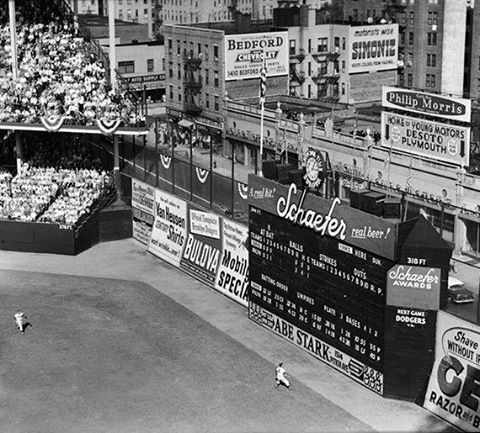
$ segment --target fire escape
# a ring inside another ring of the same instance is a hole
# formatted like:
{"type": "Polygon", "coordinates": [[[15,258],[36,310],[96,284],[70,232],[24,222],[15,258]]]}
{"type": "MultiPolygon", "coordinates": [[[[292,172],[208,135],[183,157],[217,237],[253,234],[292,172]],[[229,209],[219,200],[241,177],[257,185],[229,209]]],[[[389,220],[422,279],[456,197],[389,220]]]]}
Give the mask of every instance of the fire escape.
{"type": "Polygon", "coordinates": [[[318,87],[318,99],[323,99],[338,100],[338,95],[334,91],[334,86],[338,81],[340,76],[339,71],[338,58],[340,54],[337,46],[333,50],[320,52],[313,56],[317,62],[322,65],[318,70],[318,74],[311,78],[318,87]]]}
{"type": "Polygon", "coordinates": [[[187,115],[197,116],[201,113],[202,109],[197,103],[196,98],[200,91],[202,86],[200,79],[196,76],[202,61],[201,57],[194,57],[193,52],[187,53],[185,50],[183,58],[185,74],[184,72],[184,102],[185,100],[184,110],[187,115]]]}

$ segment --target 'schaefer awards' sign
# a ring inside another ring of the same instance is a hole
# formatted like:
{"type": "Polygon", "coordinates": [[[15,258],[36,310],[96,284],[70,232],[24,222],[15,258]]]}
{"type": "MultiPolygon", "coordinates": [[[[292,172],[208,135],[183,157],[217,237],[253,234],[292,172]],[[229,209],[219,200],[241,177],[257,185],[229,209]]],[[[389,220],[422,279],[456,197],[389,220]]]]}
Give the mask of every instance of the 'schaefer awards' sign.
{"type": "Polygon", "coordinates": [[[381,126],[382,130],[382,145],[386,147],[438,160],[457,165],[469,165],[470,132],[470,128],[438,122],[431,121],[387,112],[382,112],[382,122],[381,126]]]}
{"type": "Polygon", "coordinates": [[[439,311],[437,322],[437,338],[435,352],[435,361],[425,397],[424,407],[453,424],[464,431],[480,432],[480,327],[446,313],[439,311]]]}
{"type": "Polygon", "coordinates": [[[248,79],[249,78],[258,78],[265,58],[267,77],[288,75],[288,32],[269,32],[265,33],[239,34],[225,36],[225,81],[248,79]]]}
{"type": "Polygon", "coordinates": [[[372,72],[386,70],[392,70],[398,68],[398,24],[381,24],[377,25],[357,26],[351,26],[349,32],[349,73],[372,72]]]}

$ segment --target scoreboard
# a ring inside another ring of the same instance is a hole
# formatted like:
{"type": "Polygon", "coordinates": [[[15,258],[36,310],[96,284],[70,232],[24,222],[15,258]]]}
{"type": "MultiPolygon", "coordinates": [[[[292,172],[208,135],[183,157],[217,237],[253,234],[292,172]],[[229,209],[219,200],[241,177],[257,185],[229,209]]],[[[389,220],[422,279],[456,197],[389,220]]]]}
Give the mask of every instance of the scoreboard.
{"type": "Polygon", "coordinates": [[[249,270],[250,285],[249,302],[249,318],[281,335],[335,368],[378,393],[383,394],[385,292],[387,272],[395,262],[344,241],[317,233],[255,206],[250,205],[249,234],[250,241],[249,270]]]}

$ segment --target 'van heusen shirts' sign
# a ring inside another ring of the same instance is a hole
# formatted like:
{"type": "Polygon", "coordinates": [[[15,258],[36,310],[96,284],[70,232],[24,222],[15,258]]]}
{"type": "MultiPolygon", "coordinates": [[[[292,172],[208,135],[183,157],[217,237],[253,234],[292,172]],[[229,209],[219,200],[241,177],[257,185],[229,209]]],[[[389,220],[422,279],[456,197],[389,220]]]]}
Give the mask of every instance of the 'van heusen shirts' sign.
{"type": "Polygon", "coordinates": [[[393,260],[395,257],[396,225],[390,222],[342,204],[338,197],[331,201],[298,190],[294,183],[288,186],[275,183],[267,179],[249,175],[248,198],[249,204],[286,219],[292,223],[309,229],[324,236],[328,236],[369,251],[374,254],[393,260]]]}
{"type": "Polygon", "coordinates": [[[382,103],[383,107],[393,108],[427,115],[437,117],[467,122],[471,122],[471,100],[460,98],[456,98],[411,90],[385,86],[384,85],[382,103]]]}

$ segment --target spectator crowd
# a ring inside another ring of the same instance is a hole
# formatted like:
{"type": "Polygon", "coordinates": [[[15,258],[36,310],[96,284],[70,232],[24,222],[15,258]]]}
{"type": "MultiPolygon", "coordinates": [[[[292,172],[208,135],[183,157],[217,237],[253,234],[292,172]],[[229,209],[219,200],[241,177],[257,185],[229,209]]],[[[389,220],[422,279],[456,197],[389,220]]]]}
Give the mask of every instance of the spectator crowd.
{"type": "Polygon", "coordinates": [[[79,34],[72,24],[59,16],[58,11],[50,10],[52,2],[21,1],[22,13],[17,16],[17,45],[18,75],[15,80],[11,69],[12,63],[9,26],[5,16],[9,14],[7,0],[0,0],[0,4],[6,3],[0,9],[0,122],[14,122],[39,123],[41,118],[57,121],[63,117],[66,124],[84,125],[89,126],[95,125],[96,120],[121,120],[125,126],[135,125],[140,120],[133,103],[123,95],[112,91],[109,84],[108,73],[103,65],[92,53],[87,42],[79,34]]]}
{"type": "Polygon", "coordinates": [[[110,175],[105,172],[94,169],[56,169],[52,167],[44,168],[34,167],[26,163],[22,167],[21,172],[14,177],[8,173],[0,173],[0,218],[14,220],[32,222],[56,223],[65,228],[73,228],[82,216],[91,212],[95,203],[112,184],[110,175]]]}

